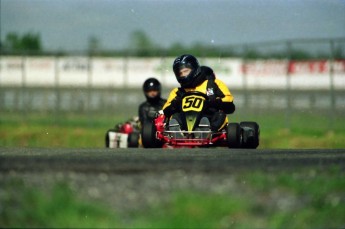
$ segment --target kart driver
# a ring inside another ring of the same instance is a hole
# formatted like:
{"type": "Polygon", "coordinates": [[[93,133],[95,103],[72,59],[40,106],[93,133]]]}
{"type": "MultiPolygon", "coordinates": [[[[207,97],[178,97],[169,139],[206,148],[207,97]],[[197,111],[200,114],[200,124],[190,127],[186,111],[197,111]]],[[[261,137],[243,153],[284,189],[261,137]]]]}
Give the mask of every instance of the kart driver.
{"type": "Polygon", "coordinates": [[[149,78],[144,82],[143,87],[143,91],[145,95],[146,99],[146,101],[141,104],[140,103],[138,114],[139,112],[139,119],[142,126],[144,122],[149,121],[153,121],[157,112],[162,109],[163,105],[166,103],[166,99],[161,98],[161,85],[159,81],[155,78],[149,78]]]}
{"type": "MultiPolygon", "coordinates": [[[[231,93],[225,84],[216,77],[212,69],[206,66],[201,66],[196,58],[191,55],[184,55],[177,57],[173,63],[173,70],[177,80],[181,86],[180,88],[176,88],[171,91],[167,101],[163,107],[163,111],[166,117],[171,118],[169,122],[169,126],[173,126],[177,122],[181,127],[182,121],[178,113],[181,112],[183,95],[187,92],[200,92],[206,95],[208,99],[204,102],[207,107],[205,113],[206,121],[201,119],[200,123],[209,125],[212,131],[217,131],[223,129],[228,122],[227,115],[235,112],[235,106],[233,102],[234,99],[231,93]]],[[[183,125],[181,129],[184,129],[183,125]]]]}

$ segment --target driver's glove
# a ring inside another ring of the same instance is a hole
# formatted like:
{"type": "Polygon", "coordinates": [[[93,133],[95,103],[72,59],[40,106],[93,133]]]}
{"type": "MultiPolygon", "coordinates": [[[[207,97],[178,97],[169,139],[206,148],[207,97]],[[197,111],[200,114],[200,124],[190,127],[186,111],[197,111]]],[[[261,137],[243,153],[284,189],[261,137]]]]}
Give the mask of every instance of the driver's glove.
{"type": "Polygon", "coordinates": [[[160,110],[155,113],[155,118],[160,117],[158,116],[164,115],[164,114],[163,110],[160,110]]]}

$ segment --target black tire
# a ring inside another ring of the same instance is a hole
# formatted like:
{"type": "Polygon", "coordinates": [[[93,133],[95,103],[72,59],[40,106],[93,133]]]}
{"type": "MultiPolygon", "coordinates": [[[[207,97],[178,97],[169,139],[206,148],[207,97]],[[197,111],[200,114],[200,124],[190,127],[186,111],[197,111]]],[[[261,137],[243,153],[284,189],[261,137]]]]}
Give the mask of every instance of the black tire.
{"type": "Polygon", "coordinates": [[[255,149],[259,146],[260,129],[258,124],[255,122],[241,122],[240,125],[243,134],[242,139],[242,148],[255,149]]]}
{"type": "Polygon", "coordinates": [[[138,132],[132,132],[132,133],[128,135],[127,144],[128,142],[128,148],[137,148],[139,147],[139,143],[140,135],[138,132]]]}
{"type": "Polygon", "coordinates": [[[145,122],[142,127],[142,143],[144,148],[159,148],[163,146],[162,142],[157,139],[156,138],[156,130],[155,126],[153,122],[145,122]]]}
{"type": "Polygon", "coordinates": [[[109,148],[110,143],[109,138],[109,132],[114,131],[113,129],[110,129],[106,132],[105,137],[105,147],[108,148],[109,148]]]}
{"type": "Polygon", "coordinates": [[[237,123],[229,123],[227,127],[227,143],[229,148],[239,148],[241,145],[241,129],[239,124],[237,123]]]}

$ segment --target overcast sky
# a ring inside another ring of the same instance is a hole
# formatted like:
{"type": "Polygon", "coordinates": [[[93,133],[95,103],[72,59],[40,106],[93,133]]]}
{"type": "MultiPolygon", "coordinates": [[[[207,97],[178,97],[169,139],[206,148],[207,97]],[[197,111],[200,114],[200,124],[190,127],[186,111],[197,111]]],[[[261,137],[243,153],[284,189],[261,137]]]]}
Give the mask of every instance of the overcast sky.
{"type": "Polygon", "coordinates": [[[29,32],[40,33],[44,49],[51,50],[86,50],[89,37],[93,36],[98,38],[102,48],[109,49],[128,48],[130,35],[134,30],[143,30],[155,44],[166,47],[174,43],[191,44],[197,42],[216,45],[237,44],[248,42],[256,42],[300,38],[322,38],[345,37],[345,0],[198,0],[166,0],[162,1],[154,0],[0,0],[1,6],[1,39],[3,40],[8,32],[16,32],[21,34],[29,32]]]}

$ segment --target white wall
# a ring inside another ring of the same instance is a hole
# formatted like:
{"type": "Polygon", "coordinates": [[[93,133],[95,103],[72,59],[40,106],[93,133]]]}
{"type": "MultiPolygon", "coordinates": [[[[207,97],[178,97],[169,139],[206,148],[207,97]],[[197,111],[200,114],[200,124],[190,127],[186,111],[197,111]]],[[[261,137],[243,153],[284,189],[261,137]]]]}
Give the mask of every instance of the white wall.
{"type": "MultiPolygon", "coordinates": [[[[7,86],[66,86],[85,87],[89,86],[106,87],[141,87],[144,80],[150,77],[155,77],[161,81],[164,87],[174,87],[179,86],[172,71],[173,58],[125,58],[95,57],[91,59],[82,56],[64,57],[23,57],[1,56],[0,63],[0,86],[7,86]]],[[[226,83],[231,88],[243,88],[243,87],[259,89],[285,89],[288,81],[292,89],[329,89],[332,81],[330,77],[330,61],[310,61],[288,62],[284,60],[261,60],[244,62],[240,59],[226,58],[204,58],[199,60],[202,65],[211,66],[219,79],[226,83]]],[[[334,70],[333,81],[335,89],[345,89],[345,60],[334,62],[333,68],[334,70]]]]}

